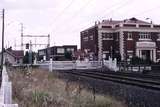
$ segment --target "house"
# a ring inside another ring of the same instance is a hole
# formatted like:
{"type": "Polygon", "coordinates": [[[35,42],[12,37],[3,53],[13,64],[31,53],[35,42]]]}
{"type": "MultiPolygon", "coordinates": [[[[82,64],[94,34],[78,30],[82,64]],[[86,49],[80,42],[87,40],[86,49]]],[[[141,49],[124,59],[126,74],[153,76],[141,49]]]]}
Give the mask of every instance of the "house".
{"type": "Polygon", "coordinates": [[[147,22],[145,21],[140,20],[133,17],[133,18],[122,20],[111,20],[113,19],[108,20],[104,20],[101,22],[96,22],[94,26],[91,27],[80,32],[81,38],[81,49],[83,50],[87,50],[87,52],[91,55],[89,56],[97,57],[98,60],[107,59],[110,55],[110,57],[114,57],[121,58],[121,60],[128,60],[132,58],[133,57],[138,57],[146,60],[150,60],[154,62],[158,62],[160,59],[160,25],[147,22]]]}
{"type": "MultiPolygon", "coordinates": [[[[11,64],[11,65],[16,64],[22,64],[23,63],[24,51],[22,50],[12,50],[11,46],[10,48],[6,49],[4,52],[4,56],[5,62],[11,64]]],[[[1,53],[0,55],[0,60],[1,58],[1,53]]]]}

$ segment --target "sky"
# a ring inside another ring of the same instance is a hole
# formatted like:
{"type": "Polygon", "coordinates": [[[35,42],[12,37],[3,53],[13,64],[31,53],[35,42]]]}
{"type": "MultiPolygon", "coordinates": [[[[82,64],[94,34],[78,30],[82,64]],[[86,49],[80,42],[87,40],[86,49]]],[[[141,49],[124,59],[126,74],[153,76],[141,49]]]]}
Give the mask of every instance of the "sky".
{"type": "MultiPolygon", "coordinates": [[[[105,19],[111,19],[119,20],[128,19],[132,17],[135,17],[142,20],[151,21],[156,24],[160,24],[160,16],[159,12],[160,8],[160,0],[0,0],[0,9],[5,9],[5,47],[11,46],[15,49],[20,49],[21,37],[20,38],[21,30],[21,23],[23,23],[24,29],[24,35],[46,35],[50,34],[51,38],[50,42],[51,46],[58,45],[78,45],[78,48],[80,48],[80,32],[85,29],[89,27],[94,25],[95,21],[101,21],[105,19]],[[150,20],[146,20],[147,17],[150,20]]],[[[32,40],[32,43],[47,43],[47,38],[24,38],[24,43],[28,43],[32,40]]],[[[44,46],[33,47],[33,50],[36,50],[40,48],[44,48],[44,46]]],[[[2,18],[0,18],[0,24],[2,24],[2,18]]],[[[1,28],[2,28],[0,25],[0,32],[2,31],[1,28]]],[[[1,36],[0,39],[1,42],[1,36]]]]}

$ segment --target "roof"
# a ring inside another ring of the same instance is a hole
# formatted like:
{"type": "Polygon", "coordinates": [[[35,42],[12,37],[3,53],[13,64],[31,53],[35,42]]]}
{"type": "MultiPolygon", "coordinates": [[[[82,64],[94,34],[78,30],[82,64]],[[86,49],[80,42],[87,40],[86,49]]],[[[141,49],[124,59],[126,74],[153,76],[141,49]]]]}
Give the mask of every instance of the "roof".
{"type": "Polygon", "coordinates": [[[104,20],[103,19],[102,24],[114,25],[122,23],[127,23],[125,24],[130,23],[144,24],[151,24],[151,23],[144,21],[138,19],[134,17],[131,17],[133,18],[122,20],[111,20],[113,19],[108,20],[104,20]]]}
{"type": "Polygon", "coordinates": [[[24,51],[22,50],[12,50],[12,53],[17,57],[23,57],[24,55],[24,51]]]}
{"type": "Polygon", "coordinates": [[[4,51],[16,58],[23,58],[24,56],[24,51],[22,50],[12,50],[12,48],[9,48],[4,51]]]}
{"type": "Polygon", "coordinates": [[[151,25],[152,23],[153,22],[150,23],[146,21],[141,20],[134,17],[131,17],[133,18],[122,20],[111,20],[113,19],[106,20],[102,20],[102,22],[98,21],[99,22],[95,22],[95,25],[88,28],[80,32],[82,33],[88,31],[88,30],[96,28],[99,24],[111,26],[114,25],[112,26],[117,25],[122,23],[123,24],[138,24],[147,25],[151,25]]]}

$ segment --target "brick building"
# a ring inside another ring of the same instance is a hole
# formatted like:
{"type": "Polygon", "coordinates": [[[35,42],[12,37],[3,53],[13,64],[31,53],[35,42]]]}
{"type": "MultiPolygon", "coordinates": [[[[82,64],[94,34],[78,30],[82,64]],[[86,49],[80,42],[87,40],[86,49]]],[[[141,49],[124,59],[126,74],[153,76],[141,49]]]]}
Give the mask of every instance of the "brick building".
{"type": "Polygon", "coordinates": [[[40,61],[41,60],[45,60],[43,59],[48,60],[50,60],[51,57],[53,60],[66,60],[65,55],[67,53],[71,53],[73,59],[74,57],[74,52],[77,51],[77,46],[75,45],[65,45],[63,46],[55,46],[39,50],[38,51],[38,60],[40,61]]]}
{"type": "Polygon", "coordinates": [[[144,21],[134,18],[129,18],[131,19],[120,20],[120,21],[109,19],[111,20],[104,20],[101,22],[95,23],[95,25],[85,30],[80,33],[81,37],[81,48],[82,50],[86,50],[90,55],[91,56],[100,60],[103,58],[107,59],[109,56],[121,58],[121,60],[127,60],[131,58],[136,56],[141,58],[143,59],[147,59],[152,61],[157,62],[160,60],[160,25],[155,24],[144,21]]]}

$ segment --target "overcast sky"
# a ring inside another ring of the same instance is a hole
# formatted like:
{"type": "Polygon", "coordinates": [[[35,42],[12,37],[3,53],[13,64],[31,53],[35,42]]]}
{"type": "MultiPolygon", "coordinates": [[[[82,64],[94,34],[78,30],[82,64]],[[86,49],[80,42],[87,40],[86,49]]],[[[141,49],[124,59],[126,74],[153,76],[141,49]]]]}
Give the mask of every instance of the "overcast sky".
{"type": "MultiPolygon", "coordinates": [[[[24,34],[43,35],[51,34],[51,46],[56,45],[72,45],[72,44],[80,46],[80,31],[81,31],[93,25],[95,21],[112,18],[113,19],[120,20],[129,18],[134,17],[144,20],[149,17],[153,22],[153,23],[160,24],[160,16],[159,12],[160,8],[160,0],[0,0],[0,9],[5,9],[5,45],[14,47],[16,42],[17,50],[20,45],[20,23],[24,23],[24,34]]],[[[47,42],[47,39],[33,38],[31,43],[43,43],[47,42]]],[[[30,38],[25,38],[25,43],[30,41],[30,38]]],[[[32,47],[35,48],[40,48],[38,47],[32,47]]],[[[146,20],[149,21],[151,20],[146,20]]]]}

